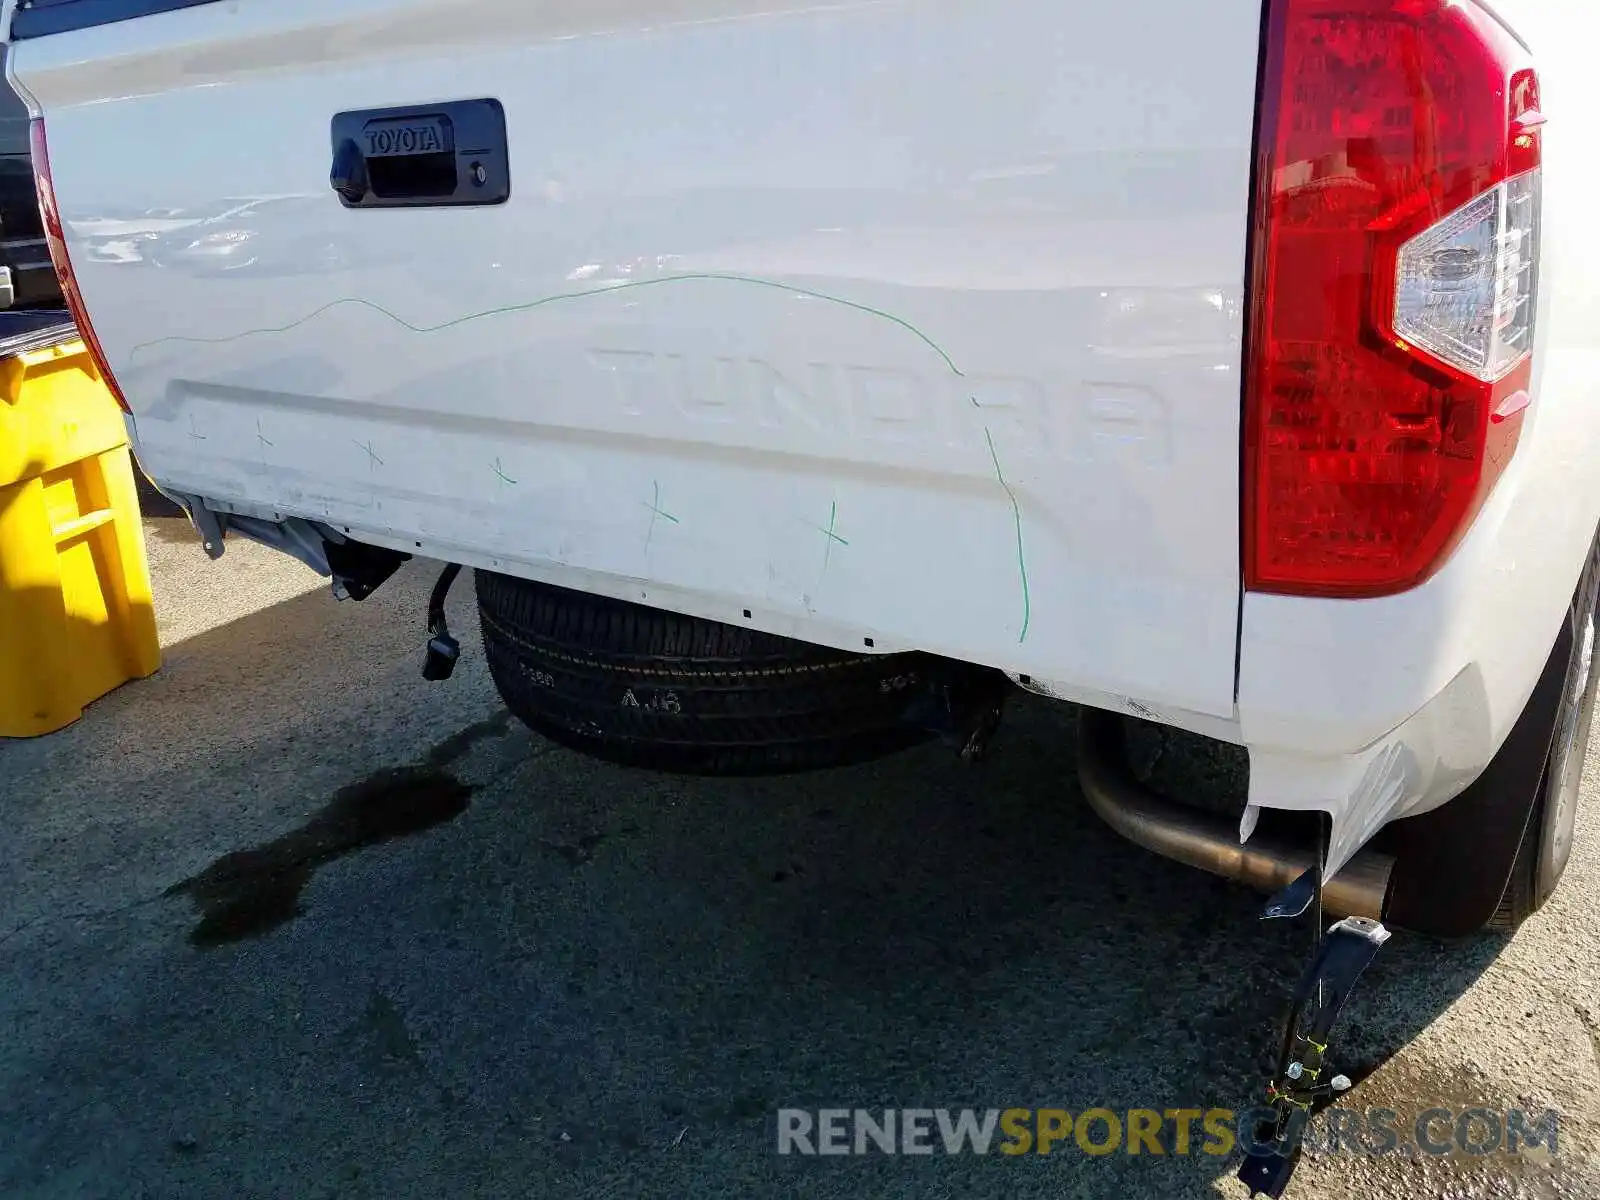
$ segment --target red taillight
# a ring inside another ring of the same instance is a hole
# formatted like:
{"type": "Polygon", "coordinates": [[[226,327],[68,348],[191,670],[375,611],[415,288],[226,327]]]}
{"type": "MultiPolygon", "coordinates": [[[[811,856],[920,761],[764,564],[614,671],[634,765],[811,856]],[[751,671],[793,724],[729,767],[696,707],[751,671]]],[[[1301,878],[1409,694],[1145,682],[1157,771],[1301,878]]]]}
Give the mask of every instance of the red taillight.
{"type": "Polygon", "coordinates": [[[110,369],[108,362],[90,321],[70,260],[54,193],[44,121],[36,118],[30,125],[32,162],[42,222],[49,253],[58,278],[64,300],[106,388],[121,407],[128,412],[128,405],[110,369]]]}
{"type": "Polygon", "coordinates": [[[1256,591],[1366,597],[1401,591],[1427,578],[1455,545],[1515,448],[1531,372],[1540,144],[1537,84],[1521,47],[1469,0],[1271,0],[1259,130],[1245,408],[1244,562],[1246,587],[1256,591]]]}

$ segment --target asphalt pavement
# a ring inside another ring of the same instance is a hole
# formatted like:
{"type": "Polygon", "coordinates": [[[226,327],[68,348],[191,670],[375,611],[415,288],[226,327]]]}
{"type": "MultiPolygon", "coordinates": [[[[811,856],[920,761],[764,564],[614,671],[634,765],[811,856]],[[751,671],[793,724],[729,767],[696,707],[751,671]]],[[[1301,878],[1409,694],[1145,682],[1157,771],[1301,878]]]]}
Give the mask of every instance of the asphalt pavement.
{"type": "MultiPolygon", "coordinates": [[[[299,564],[245,543],[212,564],[178,517],[147,520],[165,656],[162,672],[99,701],[68,731],[0,748],[0,1192],[7,1196],[1034,1197],[1242,1197],[1233,1155],[1085,1153],[1068,1140],[1049,1155],[778,1155],[778,1109],[1247,1108],[1259,1100],[1282,1006],[1308,947],[1305,926],[1258,921],[1259,897],[1123,844],[1085,807],[1075,785],[1072,709],[1036,698],[1012,705],[988,763],[967,767],[937,744],[863,767],[769,780],[695,781],[600,765],[549,744],[506,718],[478,654],[468,578],[451,599],[465,661],[448,684],[419,678],[429,564],[412,564],[366,603],[339,603],[299,564]]],[[[1444,1156],[1311,1153],[1291,1196],[1600,1196],[1600,773],[1591,754],[1578,848],[1555,902],[1515,937],[1444,944],[1398,934],[1370,970],[1348,1012],[1338,1066],[1358,1081],[1342,1106],[1417,1113],[1436,1106],[1559,1113],[1558,1148],[1444,1156]]],[[[1237,759],[1178,748],[1162,769],[1206,788],[1237,783],[1237,759]]]]}

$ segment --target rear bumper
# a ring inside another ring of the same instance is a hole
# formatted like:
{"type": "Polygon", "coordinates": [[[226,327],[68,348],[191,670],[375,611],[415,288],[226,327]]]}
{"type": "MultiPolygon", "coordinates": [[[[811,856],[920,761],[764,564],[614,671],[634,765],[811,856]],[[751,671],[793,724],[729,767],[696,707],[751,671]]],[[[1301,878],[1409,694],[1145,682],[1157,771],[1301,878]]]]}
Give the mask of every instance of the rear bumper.
{"type": "MultiPolygon", "coordinates": [[[[1142,784],[1127,765],[1122,719],[1104,711],[1085,711],[1079,723],[1079,782],[1089,805],[1120,835],[1163,856],[1266,891],[1281,891],[1316,863],[1313,843],[1298,844],[1283,837],[1260,835],[1241,845],[1230,820],[1223,815],[1196,810],[1164,797],[1142,784]]],[[[1323,895],[1324,906],[1336,915],[1382,918],[1394,860],[1371,849],[1359,851],[1338,875],[1327,881],[1323,895]]]]}

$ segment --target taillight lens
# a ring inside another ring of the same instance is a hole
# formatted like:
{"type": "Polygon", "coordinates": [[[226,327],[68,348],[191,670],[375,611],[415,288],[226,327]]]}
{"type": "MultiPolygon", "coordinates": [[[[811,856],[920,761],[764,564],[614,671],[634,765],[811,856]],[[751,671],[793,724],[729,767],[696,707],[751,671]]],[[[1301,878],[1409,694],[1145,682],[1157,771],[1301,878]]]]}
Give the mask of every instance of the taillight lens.
{"type": "Polygon", "coordinates": [[[1258,188],[1253,211],[1251,309],[1246,385],[1244,554],[1246,586],[1254,591],[1370,597],[1400,591],[1427,579],[1454,546],[1514,450],[1530,380],[1538,254],[1540,123],[1537,82],[1520,45],[1469,0],[1271,0],[1258,141],[1258,188]]]}
{"type": "Polygon", "coordinates": [[[128,404],[110,369],[108,362],[90,321],[70,260],[53,186],[44,121],[35,117],[30,126],[32,162],[43,228],[49,252],[65,302],[105,387],[123,410],[129,411],[128,404]]]}

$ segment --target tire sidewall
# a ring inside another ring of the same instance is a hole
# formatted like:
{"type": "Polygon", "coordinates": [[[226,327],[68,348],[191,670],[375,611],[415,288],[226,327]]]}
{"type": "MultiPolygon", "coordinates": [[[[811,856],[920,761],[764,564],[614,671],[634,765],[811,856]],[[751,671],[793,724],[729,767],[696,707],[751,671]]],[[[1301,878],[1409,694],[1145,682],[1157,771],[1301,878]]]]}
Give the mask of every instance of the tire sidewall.
{"type": "Polygon", "coordinates": [[[1591,734],[1600,673],[1595,668],[1596,611],[1600,606],[1600,534],[1593,542],[1568,615],[1570,649],[1568,669],[1541,790],[1537,845],[1533,863],[1533,900],[1536,908],[1555,890],[1569,860],[1575,831],[1581,780],[1591,734]]]}

